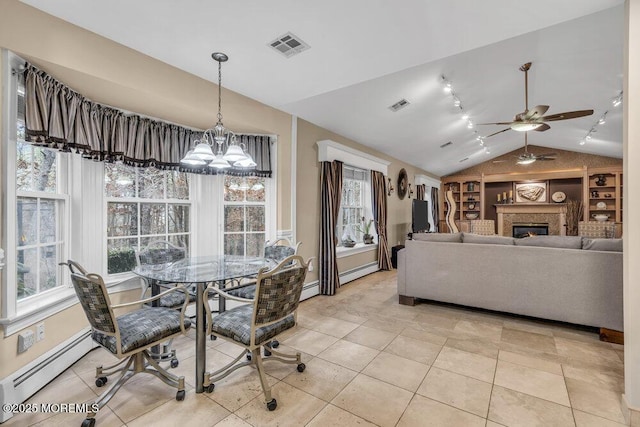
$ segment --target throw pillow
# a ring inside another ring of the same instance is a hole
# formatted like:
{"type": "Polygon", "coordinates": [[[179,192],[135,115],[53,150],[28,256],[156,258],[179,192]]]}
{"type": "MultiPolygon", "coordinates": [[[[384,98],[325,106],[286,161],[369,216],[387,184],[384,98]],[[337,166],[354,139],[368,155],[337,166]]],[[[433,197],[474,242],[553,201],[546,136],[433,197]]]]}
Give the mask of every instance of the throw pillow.
{"type": "Polygon", "coordinates": [[[605,251],[622,252],[623,250],[623,244],[622,239],[595,238],[583,238],[583,243],[582,248],[585,250],[605,251]]]}
{"type": "Polygon", "coordinates": [[[519,239],[515,239],[515,246],[533,246],[557,248],[570,249],[582,249],[582,238],[579,236],[533,236],[519,239]]]}
{"type": "Polygon", "coordinates": [[[497,236],[499,235],[493,236],[482,235],[467,233],[463,233],[463,243],[480,244],[485,244],[508,245],[514,245],[514,237],[497,236]]]}
{"type": "Polygon", "coordinates": [[[439,242],[462,243],[462,233],[460,232],[458,233],[415,233],[411,236],[413,240],[422,241],[439,242]]]}

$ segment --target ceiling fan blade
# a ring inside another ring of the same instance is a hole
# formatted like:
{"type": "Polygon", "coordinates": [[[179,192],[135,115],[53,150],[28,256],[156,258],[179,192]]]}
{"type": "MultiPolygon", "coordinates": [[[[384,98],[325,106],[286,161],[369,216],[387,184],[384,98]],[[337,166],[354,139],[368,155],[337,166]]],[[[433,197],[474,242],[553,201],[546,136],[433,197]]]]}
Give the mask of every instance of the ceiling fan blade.
{"type": "Polygon", "coordinates": [[[557,153],[543,153],[545,154],[540,154],[536,156],[543,157],[548,157],[557,156],[557,153]]]}
{"type": "Polygon", "coordinates": [[[486,136],[485,138],[486,138],[499,134],[503,132],[505,132],[511,129],[512,128],[507,128],[502,130],[501,130],[492,134],[486,136]]]}
{"type": "Polygon", "coordinates": [[[532,130],[540,132],[550,129],[550,126],[548,124],[544,123],[541,125],[536,128],[532,130]]]}
{"type": "Polygon", "coordinates": [[[546,161],[555,160],[555,158],[551,158],[547,157],[536,156],[536,160],[541,161],[546,161]]]}
{"type": "Polygon", "coordinates": [[[561,113],[553,114],[554,115],[545,116],[540,119],[543,121],[554,121],[571,119],[581,117],[592,115],[594,111],[592,110],[579,110],[577,111],[573,111],[561,113]]]}
{"type": "Polygon", "coordinates": [[[505,125],[507,126],[512,124],[512,122],[495,122],[493,123],[480,123],[477,125],[505,125]]]}
{"type": "Polygon", "coordinates": [[[507,160],[493,160],[492,164],[493,163],[500,163],[507,162],[507,160]]]}
{"type": "Polygon", "coordinates": [[[549,105],[539,105],[534,107],[530,110],[526,112],[524,116],[524,120],[530,120],[537,119],[543,116],[545,112],[549,109],[549,105]]]}

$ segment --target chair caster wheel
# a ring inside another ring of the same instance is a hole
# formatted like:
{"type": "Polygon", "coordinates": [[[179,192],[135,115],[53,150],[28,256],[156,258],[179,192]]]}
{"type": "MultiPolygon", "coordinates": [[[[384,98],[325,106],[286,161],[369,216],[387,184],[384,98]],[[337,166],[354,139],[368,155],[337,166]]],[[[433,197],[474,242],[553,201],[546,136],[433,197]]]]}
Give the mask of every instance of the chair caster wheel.
{"type": "Polygon", "coordinates": [[[270,352],[265,346],[264,351],[264,356],[267,357],[271,356],[272,354],[271,350],[270,352]]]}
{"type": "Polygon", "coordinates": [[[301,363],[297,365],[297,371],[301,373],[306,369],[306,365],[303,363],[301,363]]]}
{"type": "Polygon", "coordinates": [[[267,403],[267,407],[269,411],[274,411],[277,407],[277,402],[275,398],[268,402],[267,403]]]}
{"type": "Polygon", "coordinates": [[[179,360],[174,358],[175,359],[171,359],[170,363],[170,367],[173,368],[177,368],[179,365],[179,360]]]}
{"type": "Polygon", "coordinates": [[[108,380],[107,377],[103,377],[105,376],[101,377],[100,377],[95,380],[95,383],[97,387],[102,387],[106,384],[108,380]]]}
{"type": "Polygon", "coordinates": [[[252,359],[252,354],[248,352],[246,355],[246,359],[249,361],[253,360],[252,359]]]}
{"type": "Polygon", "coordinates": [[[208,393],[212,393],[214,391],[215,385],[216,384],[210,384],[209,386],[205,387],[204,391],[208,393]]]}
{"type": "Polygon", "coordinates": [[[95,418],[87,418],[82,422],[81,427],[94,427],[95,425],[95,418]]]}
{"type": "Polygon", "coordinates": [[[279,346],[279,341],[275,340],[274,339],[271,343],[271,347],[274,348],[278,348],[279,346]]]}
{"type": "Polygon", "coordinates": [[[176,394],[176,400],[179,401],[183,401],[185,398],[185,390],[179,390],[176,394]]]}

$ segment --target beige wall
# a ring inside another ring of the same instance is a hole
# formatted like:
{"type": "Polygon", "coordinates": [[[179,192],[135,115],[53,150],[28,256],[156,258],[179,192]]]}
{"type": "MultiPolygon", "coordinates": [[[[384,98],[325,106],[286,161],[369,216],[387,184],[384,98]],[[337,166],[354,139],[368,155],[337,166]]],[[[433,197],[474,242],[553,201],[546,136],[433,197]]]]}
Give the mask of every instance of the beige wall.
{"type": "MultiPolygon", "coordinates": [[[[172,122],[202,129],[214,125],[217,108],[217,86],[204,80],[20,3],[18,0],[2,0],[0,19],[0,47],[9,49],[24,57],[89,98],[112,106],[172,122]]],[[[235,93],[223,89],[223,107],[224,123],[228,128],[238,132],[273,134],[278,136],[277,159],[277,178],[278,202],[277,228],[284,231],[291,228],[290,168],[291,160],[291,116],[283,112],[235,93]]],[[[47,338],[20,355],[16,356],[17,334],[7,338],[0,337],[0,379],[31,361],[79,331],[87,320],[76,305],[45,320],[47,338]]],[[[217,77],[217,68],[212,60],[211,78],[217,77]]],[[[211,46],[212,51],[222,47],[211,46]]]]}
{"type": "MultiPolygon", "coordinates": [[[[432,175],[389,156],[322,128],[304,120],[298,118],[297,131],[297,147],[296,216],[297,240],[303,242],[299,252],[306,258],[311,256],[318,257],[320,212],[320,174],[317,141],[324,140],[331,140],[367,153],[390,162],[388,169],[388,176],[392,178],[395,188],[398,175],[401,168],[405,168],[409,177],[409,182],[415,183],[415,174],[432,175]]],[[[399,243],[404,243],[408,226],[411,222],[411,199],[399,200],[397,192],[388,197],[387,229],[389,246],[394,246],[399,243]]],[[[366,253],[339,259],[338,266],[341,273],[345,271],[376,260],[377,256],[371,253],[366,253]]],[[[308,273],[307,282],[317,280],[317,270],[308,273]]]]}

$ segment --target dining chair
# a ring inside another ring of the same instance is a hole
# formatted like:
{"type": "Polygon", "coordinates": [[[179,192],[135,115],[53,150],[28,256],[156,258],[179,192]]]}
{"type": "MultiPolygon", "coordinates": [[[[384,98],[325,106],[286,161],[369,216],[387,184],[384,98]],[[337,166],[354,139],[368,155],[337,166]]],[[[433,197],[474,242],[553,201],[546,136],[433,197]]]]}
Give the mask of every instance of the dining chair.
{"type": "Polygon", "coordinates": [[[293,354],[287,354],[274,350],[270,342],[283,333],[296,325],[296,313],[309,264],[300,255],[293,255],[282,260],[277,266],[270,270],[264,268],[257,274],[255,298],[249,299],[235,297],[210,284],[205,292],[212,291],[225,298],[248,303],[212,316],[211,308],[205,307],[209,318],[208,333],[243,346],[242,352],[231,362],[215,372],[205,374],[204,387],[207,392],[213,392],[215,383],[241,367],[254,365],[259,375],[268,411],[276,410],[277,402],[272,396],[263,366],[263,362],[272,360],[290,364],[296,364],[298,372],[306,370],[300,352],[293,354]],[[240,361],[248,350],[252,355],[250,360],[240,361]],[[260,355],[262,347],[270,355],[264,358],[260,355]]]}
{"type": "MultiPolygon", "coordinates": [[[[264,254],[264,258],[273,260],[278,263],[289,256],[296,255],[301,242],[299,242],[294,245],[286,238],[282,238],[272,242],[268,241],[265,243],[264,254]]],[[[251,281],[243,283],[226,290],[227,293],[233,296],[248,299],[253,299],[255,294],[256,286],[255,287],[256,282],[252,279],[251,281]]]]}
{"type": "Polygon", "coordinates": [[[109,376],[120,373],[118,379],[97,398],[81,427],[93,427],[95,423],[95,416],[130,378],[139,373],[148,373],[154,375],[167,384],[177,389],[176,400],[181,401],[185,399],[185,390],[184,377],[178,377],[161,368],[149,353],[149,348],[185,332],[191,325],[191,321],[183,315],[187,305],[186,292],[185,287],[175,287],[153,297],[127,303],[113,305],[101,275],[89,273],[76,262],[69,260],[66,264],[71,270],[71,280],[81,305],[92,329],[92,339],[120,360],[116,364],[106,367],[100,366],[96,368],[96,386],[101,387],[107,383],[109,376]],[[184,293],[186,298],[181,311],[163,307],[148,307],[143,304],[165,297],[171,293],[184,293]],[[138,306],[139,308],[116,316],[113,310],[138,306]]]}
{"type": "MultiPolygon", "coordinates": [[[[137,266],[156,266],[159,268],[164,268],[187,257],[187,248],[178,246],[164,240],[153,240],[145,247],[135,253],[137,266]]],[[[166,294],[157,301],[156,306],[175,309],[180,309],[186,300],[190,303],[194,303],[196,298],[194,289],[189,289],[186,298],[184,293],[174,293],[166,294]]],[[[159,346],[160,351],[151,355],[158,361],[169,361],[172,368],[179,366],[179,360],[177,359],[175,349],[171,348],[171,340],[159,346]]],[[[147,279],[142,279],[141,283],[142,289],[141,298],[148,297],[151,286],[147,279]]],[[[164,289],[170,289],[177,285],[173,283],[160,283],[157,285],[164,289]]]]}
{"type": "MultiPolygon", "coordinates": [[[[264,254],[265,259],[270,259],[278,263],[289,256],[296,255],[301,242],[299,242],[294,245],[286,238],[281,238],[271,242],[266,240],[264,254]]],[[[248,299],[252,299],[255,297],[256,285],[255,279],[250,279],[250,281],[242,283],[225,291],[229,294],[236,297],[248,299]]],[[[279,346],[279,342],[275,340],[271,342],[271,347],[276,348],[279,346]]],[[[246,358],[250,360],[252,356],[250,352],[247,352],[246,358]]],[[[269,355],[266,349],[266,355],[269,355]]]]}

